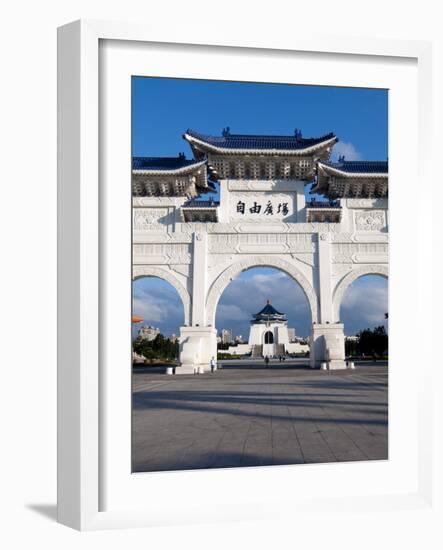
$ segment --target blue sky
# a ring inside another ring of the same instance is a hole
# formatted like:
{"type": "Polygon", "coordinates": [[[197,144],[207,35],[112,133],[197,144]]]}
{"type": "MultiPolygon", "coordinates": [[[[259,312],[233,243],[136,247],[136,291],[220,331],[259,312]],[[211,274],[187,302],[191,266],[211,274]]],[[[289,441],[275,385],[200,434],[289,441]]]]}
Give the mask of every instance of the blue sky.
{"type": "MultiPolygon", "coordinates": [[[[347,160],[385,160],[388,155],[388,92],[383,90],[292,85],[133,77],[132,106],[132,143],[134,156],[175,156],[182,151],[191,159],[190,148],[181,136],[189,127],[203,133],[219,135],[224,127],[229,126],[232,133],[275,134],[291,135],[297,127],[305,137],[315,137],[333,131],[341,141],[334,147],[333,160],[344,154],[347,160]]],[[[308,335],[310,316],[306,300],[299,286],[287,274],[266,268],[257,268],[243,273],[228,286],[220,300],[216,318],[217,329],[232,328],[236,334],[248,334],[250,315],[263,307],[268,297],[277,308],[288,314],[289,325],[295,327],[299,335],[308,335]]],[[[169,284],[157,279],[139,279],[134,285],[134,312],[145,316],[145,323],[157,326],[166,334],[178,333],[178,328],[183,321],[183,310],[179,297],[169,284]]],[[[358,330],[383,323],[383,314],[387,309],[387,283],[383,278],[369,276],[357,280],[345,295],[342,311],[346,334],[355,334],[358,330]]]]}
{"type": "Polygon", "coordinates": [[[385,160],[388,154],[387,143],[387,122],[388,94],[386,90],[308,86],[298,86],[283,84],[267,84],[133,77],[132,131],[133,145],[133,154],[138,156],[176,156],[180,151],[191,157],[189,146],[181,137],[188,127],[207,134],[220,135],[222,128],[229,126],[232,133],[263,133],[292,135],[295,128],[300,129],[305,137],[318,136],[333,131],[342,142],[351,146],[347,148],[340,145],[338,149],[368,160],[385,160]]]}

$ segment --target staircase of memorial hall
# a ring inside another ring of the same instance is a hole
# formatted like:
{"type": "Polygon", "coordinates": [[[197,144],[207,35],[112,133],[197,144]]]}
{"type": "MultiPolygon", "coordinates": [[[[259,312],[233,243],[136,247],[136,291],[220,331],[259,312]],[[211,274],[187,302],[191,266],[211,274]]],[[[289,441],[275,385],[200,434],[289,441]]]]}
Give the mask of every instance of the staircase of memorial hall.
{"type": "Polygon", "coordinates": [[[252,348],[251,357],[254,358],[261,358],[263,354],[262,352],[263,346],[261,345],[253,345],[252,348]]]}
{"type": "Polygon", "coordinates": [[[275,344],[275,355],[278,356],[282,355],[283,357],[285,354],[285,348],[284,344],[275,344]]]}

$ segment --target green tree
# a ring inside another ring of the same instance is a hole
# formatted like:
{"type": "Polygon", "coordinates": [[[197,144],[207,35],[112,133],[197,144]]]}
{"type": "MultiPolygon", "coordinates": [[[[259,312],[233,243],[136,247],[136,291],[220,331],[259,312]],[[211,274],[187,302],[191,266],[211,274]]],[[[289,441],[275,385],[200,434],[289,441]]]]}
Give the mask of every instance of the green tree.
{"type": "Polygon", "coordinates": [[[157,360],[173,360],[178,356],[179,346],[178,342],[173,342],[169,339],[165,338],[163,334],[159,333],[154,340],[150,340],[138,338],[133,342],[133,348],[135,352],[143,356],[150,361],[157,360]]]}
{"type": "Polygon", "coordinates": [[[388,336],[385,330],[384,326],[378,326],[371,330],[369,328],[359,332],[358,350],[360,354],[364,354],[370,356],[381,356],[388,352],[388,336]]]}

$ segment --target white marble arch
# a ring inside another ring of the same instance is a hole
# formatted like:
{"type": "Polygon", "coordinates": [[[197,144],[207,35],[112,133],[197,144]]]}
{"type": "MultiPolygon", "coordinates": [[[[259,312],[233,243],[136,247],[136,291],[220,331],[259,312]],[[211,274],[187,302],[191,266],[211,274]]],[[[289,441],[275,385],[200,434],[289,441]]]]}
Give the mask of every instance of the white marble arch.
{"type": "Polygon", "coordinates": [[[144,277],[157,277],[166,281],[172,285],[178,293],[182,301],[184,312],[184,325],[188,326],[190,323],[191,299],[188,291],[185,287],[174,274],[164,268],[153,266],[133,266],[133,280],[135,280],[144,277]]]}
{"type": "Polygon", "coordinates": [[[206,302],[206,322],[208,326],[215,327],[215,319],[216,309],[220,298],[223,292],[230,282],[242,272],[257,267],[268,267],[280,269],[293,278],[300,286],[304,292],[309,303],[311,314],[311,322],[316,323],[319,317],[319,304],[317,295],[313,287],[305,275],[293,264],[286,260],[272,256],[261,255],[242,259],[232,264],[218,275],[213,282],[208,292],[206,302]]]}
{"type": "Polygon", "coordinates": [[[345,292],[352,283],[359,278],[366,275],[379,275],[388,278],[389,274],[388,265],[366,265],[354,269],[345,275],[338,283],[333,294],[334,322],[340,322],[340,308],[345,292]]]}

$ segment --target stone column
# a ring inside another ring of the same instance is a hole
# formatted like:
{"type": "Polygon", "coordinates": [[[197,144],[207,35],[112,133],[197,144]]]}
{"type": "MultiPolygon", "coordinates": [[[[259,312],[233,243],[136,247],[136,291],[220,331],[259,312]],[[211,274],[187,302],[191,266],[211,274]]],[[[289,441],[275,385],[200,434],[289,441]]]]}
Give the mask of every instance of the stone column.
{"type": "Polygon", "coordinates": [[[208,371],[211,358],[217,356],[216,328],[205,326],[206,313],[205,309],[207,286],[207,232],[202,230],[194,232],[193,243],[193,271],[192,290],[191,327],[180,327],[180,366],[176,370],[176,374],[185,374],[202,373],[208,371]]]}
{"type": "Polygon", "coordinates": [[[297,223],[306,223],[306,202],[305,197],[304,182],[297,182],[296,189],[297,190],[296,199],[297,214],[296,217],[297,223]]]}
{"type": "Polygon", "coordinates": [[[193,269],[192,292],[192,326],[205,326],[205,305],[207,285],[207,242],[208,236],[206,231],[199,230],[194,233],[193,238],[193,269]]]}
{"type": "Polygon", "coordinates": [[[329,369],[339,369],[346,368],[343,324],[333,322],[332,279],[331,239],[329,233],[319,233],[318,242],[318,283],[320,307],[320,323],[314,324],[310,341],[310,364],[311,368],[318,368],[322,362],[326,362],[329,369]]]}
{"type": "Polygon", "coordinates": [[[326,362],[329,370],[346,369],[344,338],[343,324],[339,323],[332,324],[314,324],[313,327],[310,340],[310,364],[311,368],[319,368],[322,362],[326,362]]]}
{"type": "Polygon", "coordinates": [[[318,282],[320,305],[320,323],[331,323],[333,319],[332,292],[331,250],[330,234],[325,232],[318,235],[318,270],[319,284],[318,282]]]}
{"type": "Polygon", "coordinates": [[[180,365],[176,370],[176,374],[198,374],[206,372],[210,369],[209,363],[212,357],[217,358],[217,352],[216,329],[211,327],[191,326],[193,327],[180,327],[180,365]]]}

